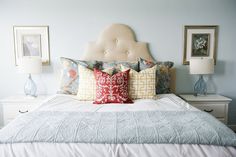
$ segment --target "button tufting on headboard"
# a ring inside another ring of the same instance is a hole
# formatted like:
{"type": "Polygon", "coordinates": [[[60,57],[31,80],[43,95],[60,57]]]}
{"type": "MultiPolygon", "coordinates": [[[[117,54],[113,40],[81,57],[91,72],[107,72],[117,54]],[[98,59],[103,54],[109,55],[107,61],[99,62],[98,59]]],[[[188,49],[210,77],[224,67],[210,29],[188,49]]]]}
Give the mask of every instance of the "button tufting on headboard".
{"type": "MultiPolygon", "coordinates": [[[[135,61],[140,57],[145,58],[143,59],[152,60],[153,62],[153,58],[150,53],[147,46],[147,43],[143,42],[136,42],[134,33],[130,27],[126,25],[122,24],[112,24],[103,30],[99,36],[97,41],[88,43],[85,49],[84,56],[82,59],[87,60],[113,61],[135,61]]],[[[175,93],[175,69],[171,69],[171,91],[175,93]]]]}
{"type": "Polygon", "coordinates": [[[147,43],[141,42],[136,42],[134,33],[130,27],[126,25],[122,24],[112,24],[103,30],[99,36],[97,41],[88,43],[84,53],[85,54],[83,58],[81,59],[88,60],[99,60],[110,61],[114,60],[125,61],[133,61],[137,60],[137,58],[141,57],[149,60],[153,60],[153,59],[147,47],[147,43]],[[100,51],[103,50],[102,52],[100,51]]]}
{"type": "MultiPolygon", "coordinates": [[[[140,57],[144,58],[145,59],[153,61],[153,59],[148,49],[147,44],[148,43],[142,42],[136,42],[134,33],[130,27],[126,25],[122,24],[112,24],[104,29],[99,36],[97,41],[93,42],[89,42],[86,46],[83,58],[81,59],[86,60],[90,60],[111,61],[135,61],[140,57]]],[[[171,91],[175,93],[175,69],[172,68],[171,73],[171,91]]]]}

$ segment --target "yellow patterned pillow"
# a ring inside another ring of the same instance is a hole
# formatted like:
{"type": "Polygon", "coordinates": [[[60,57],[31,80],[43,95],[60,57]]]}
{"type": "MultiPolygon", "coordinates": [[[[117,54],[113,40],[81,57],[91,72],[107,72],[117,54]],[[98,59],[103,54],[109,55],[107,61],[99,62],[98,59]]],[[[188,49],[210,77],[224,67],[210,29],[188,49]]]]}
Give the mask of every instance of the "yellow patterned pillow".
{"type": "MultiPolygon", "coordinates": [[[[85,101],[94,101],[96,97],[96,82],[93,70],[91,70],[83,66],[79,65],[78,64],[79,81],[78,91],[77,96],[78,100],[85,101]]],[[[110,75],[112,75],[114,69],[112,68],[109,68],[107,69],[102,70],[110,75]]]]}
{"type": "MultiPolygon", "coordinates": [[[[157,65],[147,69],[138,72],[132,69],[130,69],[129,75],[129,95],[131,98],[132,99],[147,99],[154,98],[156,94],[156,89],[155,89],[157,81],[156,80],[156,73],[157,65]]],[[[124,71],[128,69],[130,68],[128,68],[122,65],[121,66],[121,70],[124,71]]]]}

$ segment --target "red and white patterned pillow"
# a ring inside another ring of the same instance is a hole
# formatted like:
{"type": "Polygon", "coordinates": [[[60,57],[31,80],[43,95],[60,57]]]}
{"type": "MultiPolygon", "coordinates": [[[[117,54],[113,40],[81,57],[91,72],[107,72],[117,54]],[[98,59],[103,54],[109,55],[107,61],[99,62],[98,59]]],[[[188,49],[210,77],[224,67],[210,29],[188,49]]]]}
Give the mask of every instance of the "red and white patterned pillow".
{"type": "Polygon", "coordinates": [[[128,88],[129,70],[122,72],[117,73],[113,75],[112,76],[104,72],[97,69],[94,69],[94,73],[96,81],[96,99],[94,103],[95,104],[115,103],[133,103],[133,102],[129,97],[128,88]]]}

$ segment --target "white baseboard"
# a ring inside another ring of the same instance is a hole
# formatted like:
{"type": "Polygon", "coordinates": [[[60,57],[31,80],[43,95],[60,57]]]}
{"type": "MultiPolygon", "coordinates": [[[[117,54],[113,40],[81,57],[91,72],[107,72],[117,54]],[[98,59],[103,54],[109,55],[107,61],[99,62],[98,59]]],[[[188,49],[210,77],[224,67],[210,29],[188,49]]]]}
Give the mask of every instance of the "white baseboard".
{"type": "Polygon", "coordinates": [[[236,125],[228,125],[228,127],[232,129],[234,131],[236,131],[236,125]]]}

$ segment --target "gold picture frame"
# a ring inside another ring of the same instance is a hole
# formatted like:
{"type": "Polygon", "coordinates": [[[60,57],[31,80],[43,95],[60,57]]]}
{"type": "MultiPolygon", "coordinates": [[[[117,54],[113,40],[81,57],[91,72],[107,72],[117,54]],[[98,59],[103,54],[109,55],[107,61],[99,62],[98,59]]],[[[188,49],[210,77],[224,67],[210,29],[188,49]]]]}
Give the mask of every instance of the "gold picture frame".
{"type": "Polygon", "coordinates": [[[42,59],[42,64],[45,65],[50,65],[50,58],[49,39],[49,26],[13,26],[14,43],[15,59],[15,65],[18,66],[20,58],[21,58],[25,56],[40,56],[42,59]]]}
{"type": "Polygon", "coordinates": [[[189,59],[194,58],[213,58],[214,60],[215,65],[216,63],[216,56],[218,37],[218,25],[187,25],[185,26],[184,27],[184,44],[183,63],[185,65],[189,65],[189,59]]]}

